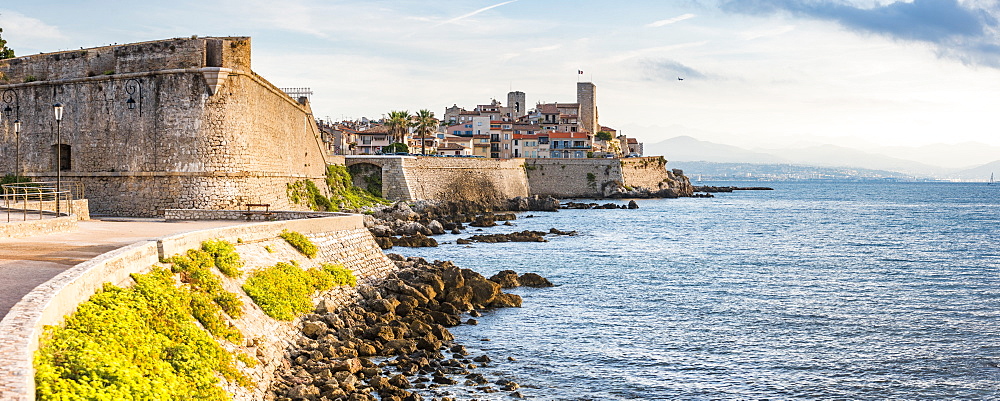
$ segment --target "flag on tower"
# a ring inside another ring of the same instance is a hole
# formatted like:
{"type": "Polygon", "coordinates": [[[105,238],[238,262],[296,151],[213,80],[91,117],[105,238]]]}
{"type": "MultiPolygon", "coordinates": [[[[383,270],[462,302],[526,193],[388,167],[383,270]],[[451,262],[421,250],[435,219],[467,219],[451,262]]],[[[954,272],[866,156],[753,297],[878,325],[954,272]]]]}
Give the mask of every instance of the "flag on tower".
{"type": "Polygon", "coordinates": [[[578,74],[581,75],[584,73],[582,70],[578,70],[578,74]]]}

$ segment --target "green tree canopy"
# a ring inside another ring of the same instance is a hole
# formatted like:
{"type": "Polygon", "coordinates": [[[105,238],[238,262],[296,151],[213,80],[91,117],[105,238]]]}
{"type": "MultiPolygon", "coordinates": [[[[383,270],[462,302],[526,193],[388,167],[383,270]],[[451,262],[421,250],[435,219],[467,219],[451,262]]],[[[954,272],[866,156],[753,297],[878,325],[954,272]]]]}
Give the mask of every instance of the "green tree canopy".
{"type": "Polygon", "coordinates": [[[439,122],[434,116],[433,112],[427,109],[423,109],[418,111],[415,117],[414,125],[416,129],[416,133],[421,137],[421,153],[426,155],[426,137],[431,136],[436,130],[439,122]]]}
{"type": "Polygon", "coordinates": [[[597,139],[605,141],[609,141],[613,139],[613,135],[611,132],[605,131],[599,131],[596,135],[597,139]]]}
{"type": "MultiPolygon", "coordinates": [[[[0,35],[0,59],[6,59],[15,57],[14,51],[6,46],[7,41],[2,38],[2,35],[0,35]]],[[[0,33],[2,33],[4,29],[0,28],[0,33]]]]}
{"type": "Polygon", "coordinates": [[[394,110],[389,112],[388,118],[385,122],[386,127],[392,135],[395,142],[401,143],[405,143],[408,130],[411,125],[411,116],[408,111],[398,111],[394,110]]]}

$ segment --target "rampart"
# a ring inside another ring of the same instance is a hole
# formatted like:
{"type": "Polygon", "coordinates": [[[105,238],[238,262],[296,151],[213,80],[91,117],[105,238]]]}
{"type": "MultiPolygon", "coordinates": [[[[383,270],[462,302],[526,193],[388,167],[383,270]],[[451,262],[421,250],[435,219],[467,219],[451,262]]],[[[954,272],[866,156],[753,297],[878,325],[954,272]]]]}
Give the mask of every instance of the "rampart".
{"type": "Polygon", "coordinates": [[[605,196],[604,190],[610,185],[620,185],[627,188],[646,188],[654,191],[673,187],[680,196],[690,195],[690,186],[685,178],[666,169],[666,160],[661,157],[638,157],[618,159],[603,158],[585,159],[525,159],[524,165],[532,195],[551,196],[558,198],[600,198],[605,196]]]}
{"type": "Polygon", "coordinates": [[[523,159],[485,159],[397,156],[347,156],[346,162],[354,177],[356,186],[365,187],[373,174],[379,177],[386,198],[398,200],[437,199],[460,200],[473,200],[485,202],[503,201],[518,196],[527,196],[529,192],[528,184],[524,172],[523,159]]]}
{"type": "MultiPolygon", "coordinates": [[[[16,401],[33,400],[35,395],[33,357],[45,325],[57,325],[106,282],[122,286],[131,285],[130,274],[147,272],[161,259],[199,246],[203,240],[222,238],[234,243],[248,270],[294,259],[307,268],[324,263],[340,263],[351,269],[359,279],[359,284],[371,284],[396,268],[382,252],[364,225],[361,215],[344,215],[335,217],[250,224],[198,231],[169,237],[154,241],[143,241],[102,255],[71,268],[33,290],[12,308],[0,323],[0,399],[16,401]],[[285,229],[305,234],[317,245],[320,254],[314,259],[307,259],[277,236],[285,229]]],[[[222,343],[229,350],[256,356],[260,363],[254,368],[243,366],[244,372],[256,382],[256,387],[248,389],[234,385],[225,388],[238,400],[262,400],[287,347],[297,332],[298,321],[280,322],[268,317],[240,289],[241,281],[220,276],[226,289],[239,295],[246,306],[244,316],[232,322],[251,342],[247,344],[222,343]]],[[[317,297],[328,305],[334,305],[358,299],[357,290],[349,287],[339,287],[317,297]]]]}
{"type": "Polygon", "coordinates": [[[134,216],[154,216],[166,209],[238,209],[246,203],[267,203],[278,209],[302,210],[288,201],[285,184],[305,179],[322,182],[326,165],[309,103],[293,99],[250,70],[250,39],[245,37],[207,38],[193,37],[27,56],[0,61],[0,108],[10,106],[15,112],[0,125],[0,152],[6,156],[0,160],[0,174],[17,172],[41,180],[55,180],[56,165],[62,164],[62,180],[82,182],[93,213],[134,216]],[[64,105],[63,120],[57,124],[53,114],[53,103],[64,105]],[[20,133],[15,134],[11,119],[22,121],[20,133]],[[63,159],[57,163],[60,148],[63,159]]]}

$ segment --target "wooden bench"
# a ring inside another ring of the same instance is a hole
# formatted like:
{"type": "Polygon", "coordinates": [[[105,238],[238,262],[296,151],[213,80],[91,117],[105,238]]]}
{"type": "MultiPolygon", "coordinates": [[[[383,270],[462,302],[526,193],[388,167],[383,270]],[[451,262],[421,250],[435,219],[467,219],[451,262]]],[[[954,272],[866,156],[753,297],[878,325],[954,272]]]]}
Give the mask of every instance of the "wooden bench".
{"type": "Polygon", "coordinates": [[[271,216],[274,214],[269,211],[270,204],[246,204],[246,211],[242,213],[245,217],[247,221],[251,220],[253,216],[261,216],[266,217],[271,216]]]}

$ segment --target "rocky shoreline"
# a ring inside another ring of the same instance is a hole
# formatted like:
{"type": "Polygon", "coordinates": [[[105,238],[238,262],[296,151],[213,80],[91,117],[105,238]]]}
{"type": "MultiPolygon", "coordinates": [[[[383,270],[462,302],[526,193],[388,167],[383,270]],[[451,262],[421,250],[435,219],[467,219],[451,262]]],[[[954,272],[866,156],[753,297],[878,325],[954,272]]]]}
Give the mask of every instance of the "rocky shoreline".
{"type": "Polygon", "coordinates": [[[773,190],[773,188],[767,187],[746,187],[724,186],[720,187],[716,186],[694,186],[693,188],[695,192],[718,193],[724,193],[736,191],[746,191],[769,190],[773,190]]]}
{"type": "Polygon", "coordinates": [[[399,269],[377,285],[358,288],[362,299],[356,304],[330,308],[321,303],[316,312],[303,317],[301,335],[292,349],[287,350],[283,365],[267,396],[267,400],[286,401],[370,401],[378,399],[385,401],[423,400],[427,397],[442,401],[452,400],[450,386],[461,386],[479,393],[507,392],[510,397],[521,398],[520,384],[503,378],[491,379],[479,368],[489,366],[496,356],[470,355],[465,346],[457,343],[447,327],[478,323],[474,318],[494,308],[521,307],[521,297],[501,290],[523,286],[540,288],[554,286],[546,279],[534,273],[519,274],[509,270],[502,271],[488,279],[469,269],[462,269],[445,260],[428,263],[425,259],[389,254],[399,269]]]}

